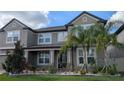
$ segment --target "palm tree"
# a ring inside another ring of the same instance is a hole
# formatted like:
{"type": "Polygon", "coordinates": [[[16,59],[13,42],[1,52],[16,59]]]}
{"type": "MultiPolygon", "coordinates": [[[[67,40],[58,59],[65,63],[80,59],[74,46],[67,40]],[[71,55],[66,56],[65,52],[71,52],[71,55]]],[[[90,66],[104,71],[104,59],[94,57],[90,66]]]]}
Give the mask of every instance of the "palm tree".
{"type": "Polygon", "coordinates": [[[72,48],[76,46],[82,46],[82,48],[84,52],[84,64],[85,70],[87,73],[87,63],[88,65],[87,60],[87,56],[86,58],[87,54],[86,53],[90,46],[93,45],[94,39],[92,35],[93,34],[88,33],[91,31],[88,29],[84,29],[83,26],[79,25],[78,26],[74,26],[69,32],[67,39],[67,40],[64,45],[61,49],[62,53],[63,51],[67,51],[68,48],[72,48]]]}
{"type": "Polygon", "coordinates": [[[92,35],[96,37],[95,44],[96,44],[96,48],[97,52],[101,51],[102,49],[104,52],[104,63],[105,61],[104,65],[105,64],[102,70],[103,72],[103,70],[107,71],[107,60],[108,56],[107,51],[107,47],[111,45],[112,46],[114,46],[118,48],[123,48],[124,46],[124,45],[118,42],[117,39],[116,35],[115,34],[111,34],[111,32],[109,31],[111,31],[109,27],[105,28],[104,24],[99,24],[101,23],[97,24],[96,24],[90,28],[89,28],[92,34],[92,35]],[[94,33],[96,34],[93,34],[94,33]]]}
{"type": "Polygon", "coordinates": [[[112,34],[108,31],[110,31],[109,28],[105,28],[104,24],[100,23],[96,23],[96,24],[86,29],[82,28],[84,27],[80,25],[76,26],[75,26],[70,30],[68,35],[67,40],[62,48],[61,47],[62,52],[65,51],[67,51],[68,48],[71,48],[75,46],[82,46],[82,48],[84,51],[84,62],[86,72],[87,70],[87,63],[88,65],[87,59],[87,55],[86,53],[88,49],[89,51],[89,48],[95,45],[96,47],[97,52],[102,51],[100,50],[104,50],[104,54],[105,56],[104,60],[105,64],[103,68],[104,69],[106,69],[107,63],[107,48],[110,44],[111,45],[118,47],[122,47],[122,44],[118,43],[117,40],[116,35],[114,34],[112,34]]]}

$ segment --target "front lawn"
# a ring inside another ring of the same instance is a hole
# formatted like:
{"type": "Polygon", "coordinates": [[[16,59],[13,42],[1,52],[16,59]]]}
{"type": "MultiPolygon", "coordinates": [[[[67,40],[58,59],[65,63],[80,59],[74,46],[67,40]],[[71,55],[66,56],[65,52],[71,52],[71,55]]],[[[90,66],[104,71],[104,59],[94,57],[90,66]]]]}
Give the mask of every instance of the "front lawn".
{"type": "Polygon", "coordinates": [[[3,75],[0,75],[0,81],[123,81],[124,80],[124,76],[118,77],[120,76],[64,76],[50,75],[33,75],[19,76],[9,76],[5,74],[1,74],[3,75]]]}

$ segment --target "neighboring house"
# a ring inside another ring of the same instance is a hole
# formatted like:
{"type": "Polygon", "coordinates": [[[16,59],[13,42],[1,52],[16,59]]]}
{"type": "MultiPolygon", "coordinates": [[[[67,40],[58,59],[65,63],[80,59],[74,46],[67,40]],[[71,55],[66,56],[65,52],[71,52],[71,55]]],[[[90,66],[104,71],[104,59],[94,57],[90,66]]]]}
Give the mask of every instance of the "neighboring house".
{"type": "MultiPolygon", "coordinates": [[[[7,50],[13,50],[14,48],[14,43],[18,40],[20,40],[22,45],[23,45],[27,62],[31,63],[31,64],[43,69],[48,69],[48,66],[52,65],[56,68],[60,69],[69,65],[73,65],[71,64],[74,63],[74,68],[79,67],[83,65],[83,49],[80,47],[69,49],[67,52],[60,55],[59,54],[60,48],[62,47],[68,33],[71,28],[75,25],[77,25],[81,24],[86,28],[96,23],[96,22],[100,22],[104,24],[106,23],[106,20],[103,19],[91,14],[87,12],[82,12],[81,14],[67,24],[63,26],[49,27],[47,28],[33,29],[27,26],[18,20],[17,19],[13,19],[1,29],[0,34],[0,61],[1,63],[5,61],[6,55],[7,50]]],[[[102,52],[97,54],[96,53],[95,47],[91,47],[89,51],[87,51],[87,61],[89,65],[95,58],[98,65],[103,65],[104,55],[102,52]]],[[[120,37],[120,41],[123,37],[124,31],[116,34],[118,34],[118,40],[120,37]],[[122,37],[121,35],[122,32],[122,37]]]]}
{"type": "MultiPolygon", "coordinates": [[[[109,57],[109,61],[108,59],[110,65],[111,64],[116,64],[118,72],[119,71],[120,72],[124,72],[124,48],[117,48],[113,46],[109,46],[107,49],[109,57]]],[[[117,37],[118,42],[122,43],[123,45],[124,43],[124,23],[115,33],[115,34],[117,37]]]]}

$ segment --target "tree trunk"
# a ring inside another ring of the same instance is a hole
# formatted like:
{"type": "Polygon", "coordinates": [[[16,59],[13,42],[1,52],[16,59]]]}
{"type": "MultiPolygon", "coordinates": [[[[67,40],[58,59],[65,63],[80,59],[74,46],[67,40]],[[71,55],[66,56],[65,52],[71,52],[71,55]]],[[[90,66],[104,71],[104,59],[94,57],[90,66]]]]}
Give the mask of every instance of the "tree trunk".
{"type": "Polygon", "coordinates": [[[87,66],[87,48],[86,47],[82,48],[84,49],[84,67],[86,68],[84,68],[86,72],[88,71],[87,66]]]}
{"type": "Polygon", "coordinates": [[[106,70],[104,71],[107,72],[107,57],[108,57],[106,49],[104,49],[104,66],[102,70],[102,71],[106,70]]]}

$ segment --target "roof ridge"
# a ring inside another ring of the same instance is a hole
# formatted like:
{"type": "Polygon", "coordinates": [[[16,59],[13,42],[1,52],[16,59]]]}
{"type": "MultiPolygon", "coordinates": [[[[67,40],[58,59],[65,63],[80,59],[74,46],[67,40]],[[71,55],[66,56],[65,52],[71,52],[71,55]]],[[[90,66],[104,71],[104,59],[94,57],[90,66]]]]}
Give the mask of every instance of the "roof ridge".
{"type": "Polygon", "coordinates": [[[4,31],[4,28],[9,25],[9,24],[15,20],[16,21],[25,26],[26,28],[23,29],[29,29],[33,31],[33,29],[28,26],[27,25],[23,23],[19,20],[17,18],[13,18],[0,29],[3,31],[4,31]]]}
{"type": "Polygon", "coordinates": [[[71,23],[82,15],[85,14],[87,14],[94,17],[98,19],[100,19],[100,21],[103,21],[105,23],[108,21],[104,19],[93,14],[86,11],[81,12],[78,16],[77,16],[69,22],[68,21],[67,25],[71,24],[71,23]]]}

